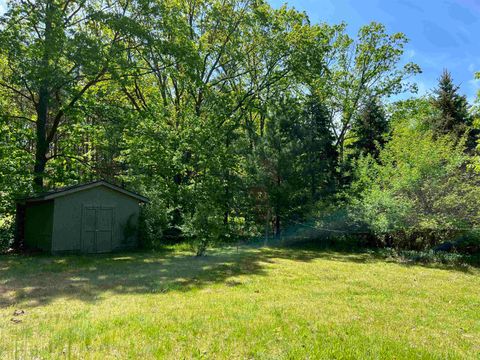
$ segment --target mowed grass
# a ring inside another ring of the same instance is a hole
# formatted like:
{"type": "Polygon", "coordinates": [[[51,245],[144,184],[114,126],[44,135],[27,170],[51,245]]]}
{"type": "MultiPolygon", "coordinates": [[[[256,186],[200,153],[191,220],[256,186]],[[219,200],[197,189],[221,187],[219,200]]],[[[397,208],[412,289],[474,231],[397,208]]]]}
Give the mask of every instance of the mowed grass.
{"type": "Polygon", "coordinates": [[[241,248],[212,251],[207,257],[197,258],[186,252],[173,250],[157,253],[114,254],[101,256],[33,257],[0,256],[0,359],[61,358],[100,359],[203,358],[246,359],[373,359],[377,358],[414,359],[478,359],[480,355],[480,271],[474,268],[448,269],[407,265],[385,261],[367,253],[341,253],[327,250],[267,248],[263,249],[241,248]],[[13,315],[16,310],[24,310],[25,314],[13,315]]]}

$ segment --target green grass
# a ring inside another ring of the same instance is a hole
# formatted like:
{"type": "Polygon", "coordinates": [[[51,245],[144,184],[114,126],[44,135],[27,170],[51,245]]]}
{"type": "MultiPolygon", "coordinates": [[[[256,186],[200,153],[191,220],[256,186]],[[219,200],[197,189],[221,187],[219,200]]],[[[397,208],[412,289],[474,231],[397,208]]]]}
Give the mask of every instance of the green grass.
{"type": "Polygon", "coordinates": [[[116,254],[107,256],[29,257],[0,256],[0,358],[70,358],[93,359],[137,358],[141,359],[160,358],[296,359],[312,358],[370,359],[374,358],[421,359],[478,359],[480,352],[480,271],[475,268],[450,269],[410,265],[386,261],[367,253],[342,253],[325,250],[305,249],[244,249],[217,250],[202,258],[196,258],[184,251],[172,250],[159,253],[116,254]],[[14,310],[25,310],[23,315],[13,316],[14,310]],[[11,322],[12,318],[21,319],[19,323],[11,322]]]}

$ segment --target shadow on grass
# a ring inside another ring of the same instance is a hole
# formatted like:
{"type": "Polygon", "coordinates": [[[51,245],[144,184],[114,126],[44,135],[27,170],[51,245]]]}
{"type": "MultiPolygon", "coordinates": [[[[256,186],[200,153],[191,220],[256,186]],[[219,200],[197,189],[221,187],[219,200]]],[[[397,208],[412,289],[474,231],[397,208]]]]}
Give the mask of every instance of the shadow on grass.
{"type": "Polygon", "coordinates": [[[161,252],[137,252],[118,254],[83,256],[65,256],[61,257],[45,256],[0,256],[0,308],[21,303],[25,307],[33,307],[47,304],[58,298],[69,298],[89,302],[95,302],[108,292],[123,294],[167,293],[171,291],[189,291],[217,283],[223,283],[228,286],[235,286],[237,282],[232,277],[243,275],[266,276],[266,265],[280,259],[286,259],[302,262],[309,262],[315,259],[361,263],[369,263],[387,260],[382,254],[357,248],[337,246],[333,249],[330,243],[314,242],[310,241],[290,244],[274,243],[267,248],[256,246],[243,246],[238,249],[232,248],[213,250],[206,257],[195,257],[191,253],[175,251],[169,248],[161,252]]]}
{"type": "Polygon", "coordinates": [[[223,283],[232,287],[232,282],[230,278],[244,274],[265,275],[265,263],[272,262],[271,258],[277,256],[288,256],[286,248],[283,252],[243,248],[238,251],[234,249],[212,250],[206,257],[195,257],[192,253],[167,250],[160,252],[138,252],[90,256],[74,255],[56,257],[43,255],[31,256],[8,255],[0,257],[0,308],[21,303],[22,306],[31,307],[47,304],[58,298],[70,298],[88,302],[96,302],[106,291],[120,294],[151,293],[167,293],[171,291],[188,291],[216,283],[223,283]]]}

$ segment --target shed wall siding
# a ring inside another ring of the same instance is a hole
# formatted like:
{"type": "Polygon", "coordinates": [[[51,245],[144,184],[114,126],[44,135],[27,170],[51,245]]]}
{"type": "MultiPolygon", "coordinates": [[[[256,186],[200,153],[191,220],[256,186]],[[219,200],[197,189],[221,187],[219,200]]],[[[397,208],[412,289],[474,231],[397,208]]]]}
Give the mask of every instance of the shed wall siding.
{"type": "Polygon", "coordinates": [[[135,232],[126,239],[126,226],[129,221],[134,225],[138,224],[139,210],[138,200],[125,195],[105,187],[98,187],[91,189],[85,190],[61,197],[55,198],[54,224],[52,252],[59,252],[74,251],[72,252],[82,251],[82,220],[84,207],[110,207],[114,208],[114,214],[112,240],[112,250],[116,250],[124,248],[131,248],[137,246],[137,234],[135,232]]]}
{"type": "Polygon", "coordinates": [[[38,203],[28,204],[25,211],[25,242],[28,247],[33,249],[36,248],[46,251],[51,251],[52,234],[54,211],[54,205],[53,201],[38,203]]]}

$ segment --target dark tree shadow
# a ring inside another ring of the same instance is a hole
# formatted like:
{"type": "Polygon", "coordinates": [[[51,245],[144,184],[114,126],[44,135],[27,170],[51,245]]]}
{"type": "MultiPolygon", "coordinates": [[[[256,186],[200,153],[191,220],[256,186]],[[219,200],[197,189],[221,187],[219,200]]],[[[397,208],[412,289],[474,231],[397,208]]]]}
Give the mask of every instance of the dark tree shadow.
{"type": "MultiPolygon", "coordinates": [[[[216,283],[224,283],[229,286],[234,286],[235,282],[232,277],[246,274],[265,275],[264,265],[276,256],[291,257],[283,252],[260,250],[252,248],[243,248],[238,251],[234,249],[213,250],[208,256],[197,257],[190,253],[165,251],[161,252],[139,252],[84,256],[80,255],[58,256],[48,256],[44,255],[30,256],[9,255],[0,257],[0,307],[22,303],[23,307],[44,305],[60,297],[79,299],[86,302],[95,302],[107,291],[121,294],[142,293],[167,293],[171,291],[187,291],[216,283]]],[[[310,257],[304,257],[305,262],[310,257]]]]}
{"type": "Polygon", "coordinates": [[[271,244],[267,249],[256,246],[243,246],[239,248],[227,248],[210,251],[206,257],[195,257],[191,253],[174,251],[168,248],[160,252],[138,252],[102,255],[83,256],[79,255],[61,256],[22,256],[16,255],[0,256],[0,308],[21,303],[25,307],[33,307],[50,303],[57,298],[68,298],[77,299],[87,302],[96,302],[107,292],[122,294],[133,294],[154,293],[167,294],[171,291],[188,291],[214,284],[223,283],[228,286],[236,286],[240,284],[233,278],[242,275],[253,275],[262,276],[266,275],[266,265],[282,259],[304,262],[320,259],[368,264],[374,262],[387,260],[375,252],[356,249],[331,248],[330,244],[309,241],[290,244],[271,244]]]}

